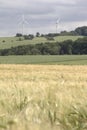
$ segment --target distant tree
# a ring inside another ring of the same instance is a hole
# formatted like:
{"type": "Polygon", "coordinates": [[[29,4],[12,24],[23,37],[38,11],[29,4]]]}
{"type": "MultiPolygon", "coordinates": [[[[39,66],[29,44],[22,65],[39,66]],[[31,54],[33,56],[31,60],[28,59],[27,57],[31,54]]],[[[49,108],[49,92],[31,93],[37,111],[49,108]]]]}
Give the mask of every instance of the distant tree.
{"type": "Polygon", "coordinates": [[[36,37],[39,37],[40,35],[40,33],[38,32],[36,32],[36,37]]]}
{"type": "Polygon", "coordinates": [[[5,43],[5,40],[1,41],[4,43],[5,43]]]}
{"type": "Polygon", "coordinates": [[[45,36],[52,37],[60,36],[59,35],[59,33],[49,33],[45,36]]]}
{"type": "Polygon", "coordinates": [[[16,36],[17,37],[22,37],[22,34],[21,33],[17,33],[16,36]]]}
{"type": "Polygon", "coordinates": [[[31,41],[34,37],[34,35],[33,34],[29,34],[29,38],[31,41]]]}
{"type": "Polygon", "coordinates": [[[82,35],[87,36],[87,26],[82,26],[84,27],[79,27],[75,29],[75,31],[78,35],[82,35]]]}
{"type": "Polygon", "coordinates": [[[87,54],[87,37],[85,37],[81,39],[82,38],[80,38],[73,43],[73,53],[76,54],[87,54]]]}
{"type": "Polygon", "coordinates": [[[34,37],[34,35],[30,34],[28,35],[24,35],[24,39],[27,40],[32,40],[34,37]]]}
{"type": "Polygon", "coordinates": [[[61,30],[60,35],[65,36],[63,35],[67,35],[67,31],[62,31],[61,30]]]}
{"type": "Polygon", "coordinates": [[[78,35],[77,32],[73,31],[68,32],[66,31],[61,31],[60,34],[60,36],[74,36],[78,35]]]}
{"type": "Polygon", "coordinates": [[[38,48],[34,47],[33,47],[31,51],[31,54],[34,55],[40,55],[41,54],[38,48]]]}
{"type": "Polygon", "coordinates": [[[70,54],[71,56],[72,52],[73,47],[72,49],[73,41],[71,40],[67,40],[65,41],[61,43],[60,42],[61,49],[60,50],[60,54],[70,54]]]}
{"type": "Polygon", "coordinates": [[[27,35],[25,35],[23,36],[25,40],[28,40],[29,38],[29,36],[27,35]]]}

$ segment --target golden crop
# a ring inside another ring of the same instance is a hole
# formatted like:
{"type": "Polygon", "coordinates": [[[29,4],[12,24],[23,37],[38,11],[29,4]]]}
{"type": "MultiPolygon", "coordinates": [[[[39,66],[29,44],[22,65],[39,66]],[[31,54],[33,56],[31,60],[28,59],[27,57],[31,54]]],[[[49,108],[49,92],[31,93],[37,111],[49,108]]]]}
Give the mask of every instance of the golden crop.
{"type": "MultiPolygon", "coordinates": [[[[83,108],[81,110],[85,109],[87,105],[86,100],[87,102],[87,66],[73,66],[53,65],[0,65],[0,124],[1,130],[5,129],[8,130],[8,129],[15,130],[15,129],[20,130],[33,130],[33,129],[37,130],[52,129],[57,130],[55,129],[62,130],[72,130],[76,124],[79,128],[78,124],[82,124],[78,121],[80,111],[79,108],[83,108]],[[74,125],[70,122],[71,118],[66,117],[72,111],[76,112],[78,117],[74,119],[72,118],[73,119],[72,123],[76,119],[77,124],[74,123],[74,125]]],[[[81,127],[81,130],[83,130],[83,127],[81,127]]],[[[85,119],[87,119],[86,116],[85,119]]],[[[87,114],[82,114],[85,115],[87,114]]]]}

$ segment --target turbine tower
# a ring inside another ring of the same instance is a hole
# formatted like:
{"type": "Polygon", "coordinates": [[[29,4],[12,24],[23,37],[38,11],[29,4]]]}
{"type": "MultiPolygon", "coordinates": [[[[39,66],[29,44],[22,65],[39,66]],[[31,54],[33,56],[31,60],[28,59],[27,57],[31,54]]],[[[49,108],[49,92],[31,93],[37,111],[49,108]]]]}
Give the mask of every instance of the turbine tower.
{"type": "Polygon", "coordinates": [[[22,34],[24,34],[24,32],[25,24],[29,24],[27,20],[25,18],[24,13],[22,16],[22,34]]]}
{"type": "Polygon", "coordinates": [[[56,21],[56,34],[58,31],[58,25],[60,21],[60,19],[59,17],[56,21]]]}
{"type": "Polygon", "coordinates": [[[29,24],[27,20],[26,21],[25,17],[23,13],[22,18],[20,24],[22,24],[22,35],[24,35],[25,25],[25,24],[29,24]]]}

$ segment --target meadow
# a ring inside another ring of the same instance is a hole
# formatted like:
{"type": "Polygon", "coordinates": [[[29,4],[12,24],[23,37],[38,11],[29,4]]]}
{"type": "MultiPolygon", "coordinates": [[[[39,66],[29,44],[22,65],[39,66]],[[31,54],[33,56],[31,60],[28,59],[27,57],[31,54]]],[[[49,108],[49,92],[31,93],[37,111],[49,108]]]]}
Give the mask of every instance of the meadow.
{"type": "Polygon", "coordinates": [[[51,64],[56,65],[87,65],[87,55],[28,55],[18,56],[14,56],[10,55],[12,56],[0,56],[0,64],[44,64],[42,65],[46,64],[50,65],[49,64],[53,65],[51,64]]]}
{"type": "Polygon", "coordinates": [[[18,46],[22,45],[35,44],[39,43],[52,42],[58,42],[59,41],[60,42],[71,39],[72,40],[74,41],[78,39],[79,38],[83,38],[83,36],[57,36],[59,37],[54,37],[54,41],[50,41],[43,37],[36,37],[32,40],[24,40],[22,37],[22,40],[19,40],[19,37],[1,37],[0,40],[0,49],[4,49],[18,46]]]}
{"type": "Polygon", "coordinates": [[[10,65],[2,64],[1,66],[0,64],[0,130],[53,130],[87,130],[87,78],[87,66],[75,65],[73,66],[53,65],[10,65]]]}

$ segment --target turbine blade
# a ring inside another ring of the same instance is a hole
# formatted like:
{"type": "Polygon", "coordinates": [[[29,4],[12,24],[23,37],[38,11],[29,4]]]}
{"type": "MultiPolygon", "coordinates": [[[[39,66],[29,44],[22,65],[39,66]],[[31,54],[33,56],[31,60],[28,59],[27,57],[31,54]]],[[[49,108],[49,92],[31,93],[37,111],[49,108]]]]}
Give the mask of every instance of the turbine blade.
{"type": "Polygon", "coordinates": [[[60,22],[60,18],[59,18],[56,20],[56,24],[58,24],[60,22]]]}
{"type": "Polygon", "coordinates": [[[29,24],[29,23],[25,18],[24,22],[25,24],[29,24]]]}

